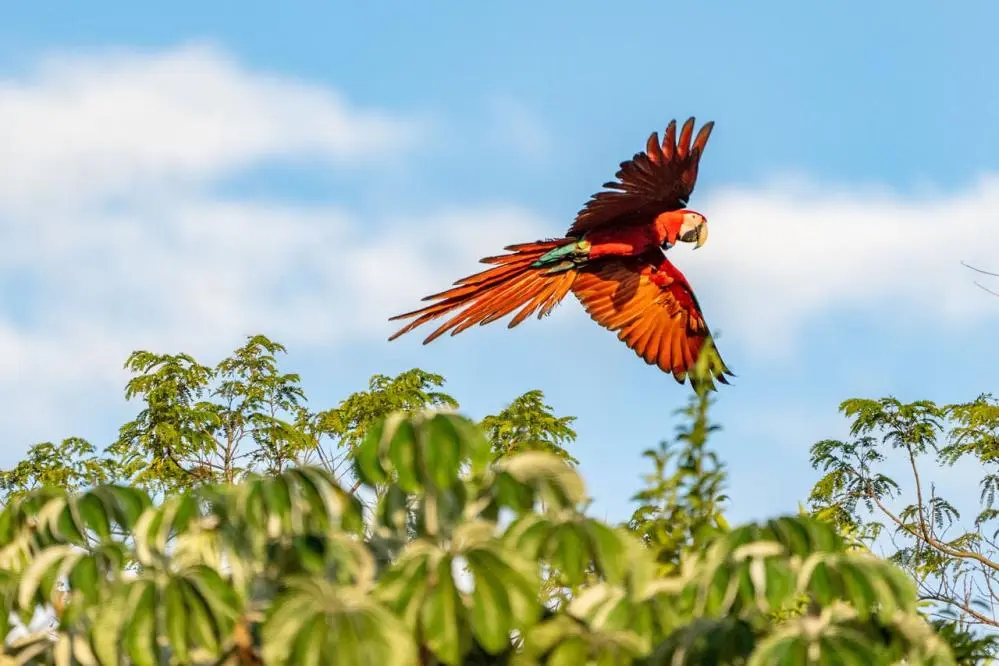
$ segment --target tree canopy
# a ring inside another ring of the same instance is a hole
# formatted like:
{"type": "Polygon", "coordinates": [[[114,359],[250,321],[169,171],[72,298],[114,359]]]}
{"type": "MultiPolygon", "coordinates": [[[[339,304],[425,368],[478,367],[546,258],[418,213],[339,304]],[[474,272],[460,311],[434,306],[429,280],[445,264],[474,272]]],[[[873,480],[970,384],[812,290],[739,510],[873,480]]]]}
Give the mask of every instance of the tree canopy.
{"type": "Polygon", "coordinates": [[[970,640],[967,634],[933,626],[920,612],[915,582],[895,564],[853,547],[829,520],[798,514],[731,528],[723,518],[725,470],[710,447],[709,396],[692,395],[674,441],[646,453],[653,469],[636,498],[640,505],[626,525],[612,525],[588,515],[585,484],[564,446],[574,439],[570,418],[556,416],[539,392],[529,392],[478,423],[459,414],[456,400],[440,391],[444,379],[416,369],[393,378],[376,376],[368,388],[327,411],[310,412],[297,376],[277,370],[278,345],[258,336],[217,366],[207,367],[184,355],[133,354],[128,392],[143,402],[138,416],[121,428],[118,439],[101,452],[81,440],[35,446],[21,464],[0,476],[6,496],[0,522],[0,633],[7,635],[2,658],[11,663],[86,664],[808,664],[957,664],[951,645],[970,640]]]}
{"type": "Polygon", "coordinates": [[[883,551],[888,559],[906,571],[917,586],[919,596],[942,626],[951,625],[949,633],[968,627],[979,631],[977,639],[963,638],[963,644],[983,655],[992,655],[999,645],[994,629],[999,628],[996,606],[999,599],[999,508],[996,504],[999,475],[994,470],[999,457],[999,404],[991,395],[982,395],[969,402],[941,406],[931,401],[903,402],[895,398],[845,400],[839,408],[851,421],[849,441],[823,440],[812,445],[812,464],[824,473],[809,495],[813,511],[865,545],[883,551]],[[961,484],[968,489],[977,485],[978,503],[969,519],[963,516],[961,502],[941,494],[933,476],[958,464],[978,475],[961,484]],[[901,469],[904,477],[892,471],[901,469]]]}
{"type": "MultiPolygon", "coordinates": [[[[93,444],[75,436],[58,443],[46,442],[33,445],[18,466],[0,473],[0,498],[11,498],[37,487],[49,485],[75,490],[109,482],[134,485],[154,494],[168,494],[212,483],[236,483],[252,473],[278,473],[294,465],[313,465],[326,469],[349,487],[354,483],[349,457],[371,427],[390,414],[432,408],[458,409],[458,400],[442,390],[444,377],[415,368],[391,377],[379,374],[371,378],[367,389],[351,394],[333,408],[312,410],[298,374],[280,371],[277,355],[287,353],[284,346],[258,334],[214,366],[205,365],[189,355],[135,351],[124,364],[133,375],[126,385],[125,397],[140,404],[137,416],[120,427],[117,439],[99,452],[93,444]]],[[[539,449],[575,462],[565,447],[575,441],[574,418],[557,416],[539,390],[515,398],[498,413],[481,420],[497,453],[539,449]]]]}

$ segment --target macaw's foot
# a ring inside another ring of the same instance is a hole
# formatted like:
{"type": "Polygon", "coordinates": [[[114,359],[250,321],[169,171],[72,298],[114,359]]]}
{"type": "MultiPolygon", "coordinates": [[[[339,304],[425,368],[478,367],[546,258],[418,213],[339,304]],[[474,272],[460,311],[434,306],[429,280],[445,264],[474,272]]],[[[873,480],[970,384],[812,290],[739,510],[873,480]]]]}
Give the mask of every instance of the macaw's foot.
{"type": "Polygon", "coordinates": [[[552,267],[549,272],[559,272],[567,270],[588,257],[591,245],[589,241],[581,240],[561,246],[550,251],[531,264],[532,268],[552,267]]]}

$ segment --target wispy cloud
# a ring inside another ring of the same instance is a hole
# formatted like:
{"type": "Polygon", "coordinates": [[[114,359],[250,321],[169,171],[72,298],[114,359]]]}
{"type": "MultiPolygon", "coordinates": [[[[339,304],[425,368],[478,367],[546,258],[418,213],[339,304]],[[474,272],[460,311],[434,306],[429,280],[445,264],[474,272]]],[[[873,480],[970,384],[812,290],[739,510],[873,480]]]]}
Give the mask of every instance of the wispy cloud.
{"type": "MultiPolygon", "coordinates": [[[[395,328],[386,317],[418,305],[418,299],[479,268],[477,260],[511,243],[559,234],[567,224],[513,205],[441,206],[368,217],[337,203],[311,204],[278,198],[222,196],[213,185],[243,170],[278,160],[317,159],[334,166],[377,165],[416,149],[424,126],[419,117],[352,105],[332,88],[251,70],[217,48],[193,46],[152,53],[126,51],[50,59],[25,76],[0,81],[0,146],[0,213],[0,398],[7,406],[0,427],[21,444],[23,432],[65,433],[79,415],[67,402],[89,407],[96,394],[119,396],[122,362],[131,349],[182,350],[211,357],[231,349],[246,334],[261,330],[302,351],[387,335],[395,328]]],[[[778,184],[756,190],[724,188],[699,192],[696,204],[712,221],[711,241],[695,254],[679,248],[670,254],[692,282],[712,325],[724,332],[725,343],[757,355],[788,353],[810,322],[847,310],[870,318],[872,333],[901,319],[934,332],[996,316],[997,312],[959,260],[994,268],[999,252],[999,179],[983,178],[979,184],[959,193],[913,198],[891,193],[778,184]]],[[[569,298],[556,318],[525,326],[525,331],[560,325],[594,326],[569,298]]],[[[544,147],[547,134],[528,114],[512,124],[527,147],[544,147]]],[[[587,349],[590,354],[623,353],[608,333],[606,346],[587,349]]]]}
{"type": "Polygon", "coordinates": [[[75,414],[65,408],[67,396],[118,395],[126,354],[138,348],[214,355],[235,347],[246,333],[265,332],[301,350],[388,334],[393,327],[386,318],[409,307],[504,242],[502,232],[534,237],[543,225],[528,212],[514,207],[488,206],[473,210],[426,210],[417,218],[366,218],[335,203],[307,205],[282,198],[222,196],[211,185],[246,168],[278,159],[318,158],[343,165],[396,160],[419,139],[420,120],[382,110],[351,107],[334,89],[250,71],[216,48],[193,46],[155,53],[119,52],[49,59],[27,78],[0,81],[0,145],[13,147],[0,153],[0,280],[4,302],[0,314],[0,397],[7,405],[0,428],[21,430],[44,423],[46,432],[60,431],[75,414]]]}
{"type": "Polygon", "coordinates": [[[708,215],[712,231],[708,244],[698,252],[674,251],[672,257],[692,282],[712,325],[757,354],[785,353],[792,349],[804,327],[827,315],[860,314],[871,323],[872,333],[899,320],[928,331],[946,331],[956,326],[999,318],[999,308],[972,284],[975,277],[960,261],[999,269],[999,176],[983,176],[975,185],[955,194],[909,197],[885,191],[861,190],[783,182],[758,190],[724,188],[700,196],[695,205],[708,215]]]}
{"type": "Polygon", "coordinates": [[[423,128],[420,119],[380,110],[354,107],[331,88],[247,68],[216,47],[198,44],[157,52],[119,50],[50,56],[22,76],[0,81],[0,210],[17,205],[20,211],[50,201],[55,193],[74,202],[141,191],[170,184],[199,185],[268,159],[318,158],[328,162],[352,165],[393,160],[417,144],[423,128]]]}

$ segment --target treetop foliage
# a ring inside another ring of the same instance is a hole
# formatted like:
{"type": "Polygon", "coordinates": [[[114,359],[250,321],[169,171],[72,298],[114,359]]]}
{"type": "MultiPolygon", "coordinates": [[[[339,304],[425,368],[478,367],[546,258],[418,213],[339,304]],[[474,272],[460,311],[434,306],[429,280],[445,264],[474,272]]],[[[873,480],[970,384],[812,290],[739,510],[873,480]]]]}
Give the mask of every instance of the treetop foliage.
{"type": "Polygon", "coordinates": [[[540,392],[530,392],[478,424],[456,413],[457,401],[440,391],[443,378],[416,370],[392,378],[376,376],[368,388],[328,411],[310,412],[297,376],[280,372],[274,359],[283,348],[258,335],[216,367],[203,366],[189,356],[135,353],[128,393],[142,401],[142,409],[103,453],[78,440],[36,446],[22,465],[0,476],[7,494],[0,521],[0,634],[6,634],[2,658],[11,663],[78,664],[753,664],[955,664],[950,645],[971,639],[958,632],[947,641],[919,612],[917,591],[908,575],[892,563],[853,549],[829,522],[799,514],[730,528],[723,516],[724,469],[707,445],[711,431],[706,394],[693,396],[675,441],[647,454],[654,467],[630,523],[618,527],[588,516],[585,483],[562,446],[573,440],[572,419],[555,416],[540,392]]]}
{"type": "Polygon", "coordinates": [[[48,487],[15,498],[0,515],[2,599],[22,634],[5,648],[12,658],[48,663],[126,663],[561,664],[592,663],[707,664],[894,663],[903,658],[927,664],[953,664],[948,647],[916,613],[916,593],[907,576],[888,562],[844,550],[842,539],[826,523],[795,516],[735,528],[689,558],[671,575],[659,576],[654,553],[628,532],[584,515],[585,487],[578,473],[560,457],[539,450],[493,458],[489,441],[478,425],[452,413],[427,412],[391,416],[366,434],[352,463],[357,480],[380,499],[370,513],[326,468],[297,466],[272,475],[250,474],[236,484],[200,485],[158,502],[138,488],[104,485],[76,494],[48,487]],[[568,601],[553,608],[542,603],[541,584],[550,571],[558,571],[572,591],[568,601]],[[802,593],[810,598],[809,613],[777,624],[768,614],[802,593]],[[25,629],[40,607],[51,607],[55,625],[32,632],[25,629]]]}
{"type": "MultiPolygon", "coordinates": [[[[916,583],[919,596],[940,620],[959,620],[949,634],[961,628],[999,628],[999,617],[994,613],[999,591],[999,511],[994,507],[999,479],[994,467],[999,457],[999,404],[987,393],[967,403],[940,405],[930,401],[903,402],[895,398],[845,400],[839,409],[851,419],[850,441],[824,440],[812,445],[812,464],[824,474],[811,491],[810,500],[814,512],[872,548],[876,542],[887,550],[886,557],[907,572],[916,583]],[[970,519],[963,518],[957,502],[940,494],[926,467],[943,468],[960,464],[978,472],[978,506],[970,519]],[[889,475],[889,469],[904,469],[905,479],[889,475]]],[[[959,642],[976,650],[994,651],[999,644],[994,633],[974,640],[967,636],[959,642]]]]}
{"type": "MultiPolygon", "coordinates": [[[[298,374],[281,372],[277,358],[286,348],[262,335],[254,335],[225,359],[210,367],[185,354],[159,354],[147,351],[133,352],[124,365],[133,375],[126,385],[125,398],[140,402],[139,414],[120,428],[117,439],[99,453],[94,445],[78,438],[36,444],[15,468],[0,472],[0,498],[10,498],[38,486],[53,485],[75,490],[112,482],[139,486],[154,494],[178,492],[206,484],[238,482],[252,473],[278,473],[291,466],[307,464],[323,467],[339,477],[351,474],[350,455],[373,425],[393,413],[434,408],[458,409],[458,400],[441,390],[445,378],[416,368],[394,376],[374,375],[367,389],[352,394],[331,409],[312,410],[298,374]]],[[[574,463],[566,448],[577,436],[571,425],[575,418],[557,416],[540,391],[530,391],[515,399],[499,413],[482,420],[496,451],[546,450],[574,463]]]]}

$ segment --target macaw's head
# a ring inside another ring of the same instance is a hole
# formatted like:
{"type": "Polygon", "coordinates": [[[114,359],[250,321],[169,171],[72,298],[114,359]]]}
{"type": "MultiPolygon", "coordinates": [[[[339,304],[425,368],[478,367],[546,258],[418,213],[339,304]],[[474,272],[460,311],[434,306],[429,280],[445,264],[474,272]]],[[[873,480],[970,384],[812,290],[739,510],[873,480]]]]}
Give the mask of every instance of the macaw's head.
{"type": "Polygon", "coordinates": [[[678,242],[695,243],[695,249],[704,245],[708,237],[708,229],[706,217],[700,213],[691,210],[681,209],[670,213],[670,219],[667,225],[666,242],[668,246],[674,245],[678,242]]]}

